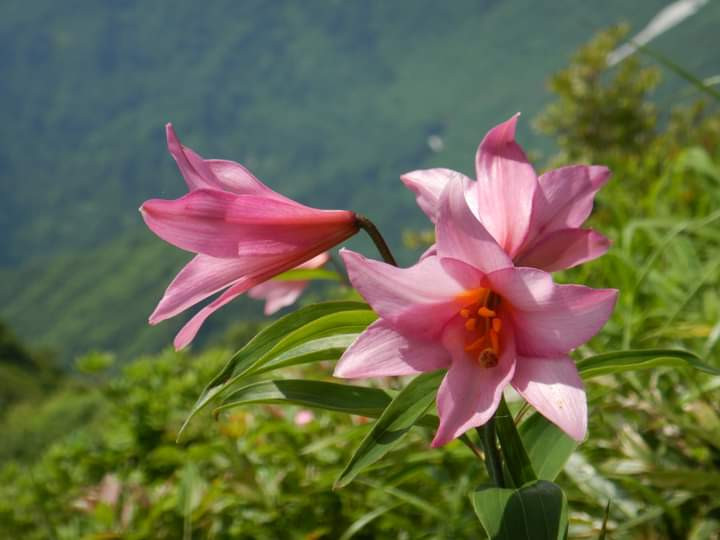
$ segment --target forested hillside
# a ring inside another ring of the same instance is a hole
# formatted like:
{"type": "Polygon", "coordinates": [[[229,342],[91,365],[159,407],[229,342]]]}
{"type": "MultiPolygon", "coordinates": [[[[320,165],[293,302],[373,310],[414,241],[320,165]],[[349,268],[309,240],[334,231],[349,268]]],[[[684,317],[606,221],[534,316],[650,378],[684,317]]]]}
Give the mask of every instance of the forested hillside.
{"type": "MultiPolygon", "coordinates": [[[[357,2],[221,1],[206,4],[125,0],[108,4],[82,0],[64,2],[7,0],[0,7],[0,115],[4,128],[0,134],[0,313],[26,340],[61,350],[63,358],[90,348],[112,348],[126,353],[153,350],[168,342],[178,322],[151,329],[145,326],[146,317],[184,256],[142,230],[137,208],[145,198],[180,196],[184,185],[165,149],[163,124],[172,121],[184,142],[208,157],[224,157],[243,162],[275,189],[314,206],[348,208],[366,213],[380,224],[399,221],[411,228],[425,222],[397,178],[408,170],[440,164],[469,172],[473,150],[486,128],[519,110],[524,112],[520,137],[527,146],[543,149],[547,143],[530,132],[530,120],[546,100],[545,81],[595,31],[623,19],[639,29],[667,2],[660,0],[591,4],[566,1],[357,2]],[[432,150],[427,140],[432,135],[442,142],[432,150]]],[[[697,44],[711,42],[720,17],[720,4],[710,2],[701,13],[662,37],[656,46],[671,55],[680,50],[693,53],[676,59],[700,75],[712,74],[713,52],[697,44]]],[[[236,314],[255,308],[249,301],[236,314]]]]}

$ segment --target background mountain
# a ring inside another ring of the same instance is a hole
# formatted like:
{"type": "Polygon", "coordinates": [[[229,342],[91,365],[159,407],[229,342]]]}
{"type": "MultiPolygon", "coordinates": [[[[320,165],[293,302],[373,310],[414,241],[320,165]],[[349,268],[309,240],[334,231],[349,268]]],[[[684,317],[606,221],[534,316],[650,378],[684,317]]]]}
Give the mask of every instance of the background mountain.
{"type": "MultiPolygon", "coordinates": [[[[656,0],[599,3],[510,1],[314,2],[227,0],[206,3],[69,0],[65,2],[7,0],[0,5],[0,179],[0,316],[34,346],[54,347],[65,359],[90,348],[111,348],[125,355],[166,345],[182,319],[151,328],[144,322],[170,277],[189,256],[167,246],[144,230],[136,207],[147,197],[178,197],[185,187],[165,148],[163,124],[172,120],[182,140],[205,156],[239,160],[275,189],[312,206],[354,209],[397,231],[392,243],[399,244],[399,231],[426,223],[397,178],[404,171],[441,164],[471,173],[473,150],[487,129],[520,109],[524,113],[519,139],[528,147],[549,150],[529,129],[530,120],[546,101],[545,79],[597,30],[623,20],[639,30],[667,2],[656,0]],[[427,144],[429,136],[438,136],[443,148],[434,150],[427,144]]],[[[720,2],[713,2],[652,44],[696,74],[710,75],[717,71],[717,53],[710,48],[720,21],[720,2]]],[[[213,320],[204,338],[233,318],[257,313],[257,305],[246,300],[213,320]]],[[[661,103],[675,92],[671,84],[657,97],[661,103]]]]}

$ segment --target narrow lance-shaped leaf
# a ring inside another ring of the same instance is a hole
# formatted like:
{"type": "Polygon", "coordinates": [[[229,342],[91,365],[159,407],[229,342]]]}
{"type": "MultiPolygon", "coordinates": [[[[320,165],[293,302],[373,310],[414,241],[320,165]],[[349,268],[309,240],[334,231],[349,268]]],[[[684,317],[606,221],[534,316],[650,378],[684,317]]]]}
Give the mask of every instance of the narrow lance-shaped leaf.
{"type": "Polygon", "coordinates": [[[321,268],[315,269],[309,269],[297,268],[285,272],[273,277],[273,281],[303,281],[318,280],[339,281],[341,278],[337,272],[321,268]]]}
{"type": "Polygon", "coordinates": [[[412,426],[416,424],[424,415],[426,411],[434,401],[436,392],[445,373],[443,370],[419,375],[401,390],[380,416],[355,452],[335,483],[336,488],[343,487],[352,481],[361,471],[379,460],[397,444],[412,426]]]}
{"type": "Polygon", "coordinates": [[[506,467],[506,472],[505,477],[511,479],[514,486],[518,487],[537,479],[537,477],[518,431],[515,425],[514,420],[503,397],[500,402],[498,409],[495,416],[496,424],[496,429],[506,467]]]}
{"type": "Polygon", "coordinates": [[[287,379],[281,380],[261,381],[238,389],[229,394],[215,410],[216,414],[223,410],[243,405],[259,403],[273,403],[290,404],[323,409],[371,417],[378,417],[391,401],[392,397],[381,389],[339,384],[321,381],[287,379]]]}
{"type": "Polygon", "coordinates": [[[647,349],[645,350],[630,350],[618,351],[596,355],[579,361],[577,366],[582,378],[586,380],[596,376],[659,367],[668,367],[691,368],[713,375],[720,375],[720,369],[707,365],[696,355],[690,351],[667,349],[647,349]]]}
{"type": "MultiPolygon", "coordinates": [[[[367,305],[361,302],[341,301],[339,302],[327,302],[304,307],[279,319],[261,331],[233,356],[218,374],[210,381],[197,400],[180,430],[178,434],[178,440],[191,419],[202,409],[219,394],[229,379],[244,372],[270,351],[278,348],[278,343],[289,336],[294,332],[322,317],[347,311],[362,311],[368,314],[372,313],[367,305]]],[[[341,326],[341,332],[347,333],[347,324],[341,326]]],[[[293,346],[297,346],[301,340],[287,346],[287,350],[293,346]]],[[[327,330],[326,336],[331,335],[331,331],[327,330]]],[[[363,327],[361,322],[357,328],[363,327]]]]}
{"type": "Polygon", "coordinates": [[[519,426],[519,433],[528,456],[538,479],[553,481],[562,470],[569,457],[577,449],[578,444],[552,423],[538,413],[534,413],[519,426]]]}

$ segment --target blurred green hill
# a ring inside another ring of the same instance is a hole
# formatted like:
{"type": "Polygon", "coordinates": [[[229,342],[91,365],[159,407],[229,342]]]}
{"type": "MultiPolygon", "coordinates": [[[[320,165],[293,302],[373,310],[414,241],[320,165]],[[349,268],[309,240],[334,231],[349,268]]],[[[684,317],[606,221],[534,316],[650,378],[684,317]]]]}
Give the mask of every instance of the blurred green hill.
{"type": "MultiPolygon", "coordinates": [[[[188,256],[168,247],[144,230],[136,207],[147,197],[178,197],[185,187],[164,146],[163,124],[172,120],[183,142],[207,157],[222,157],[242,162],[273,188],[312,206],[346,208],[366,213],[382,225],[396,227],[395,245],[402,229],[426,224],[397,178],[406,171],[441,164],[470,172],[475,146],[488,128],[519,110],[524,112],[520,138],[526,146],[548,151],[547,144],[529,132],[529,121],[547,100],[545,81],[594,31],[625,19],[637,30],[668,2],[657,0],[594,3],[513,1],[311,2],[228,0],[204,3],[69,0],[65,2],[7,0],[0,5],[0,120],[0,316],[33,345],[56,348],[66,361],[86,349],[111,348],[123,355],[155,350],[168,343],[182,320],[148,328],[145,320],[170,278],[188,256]],[[427,142],[432,135],[442,143],[433,150],[427,142]]],[[[712,3],[652,44],[698,74],[714,74],[718,54],[704,45],[713,42],[720,17],[720,3],[712,3]]],[[[248,317],[258,313],[256,304],[246,301],[222,317],[248,317]]],[[[212,326],[222,328],[221,317],[212,326]]]]}

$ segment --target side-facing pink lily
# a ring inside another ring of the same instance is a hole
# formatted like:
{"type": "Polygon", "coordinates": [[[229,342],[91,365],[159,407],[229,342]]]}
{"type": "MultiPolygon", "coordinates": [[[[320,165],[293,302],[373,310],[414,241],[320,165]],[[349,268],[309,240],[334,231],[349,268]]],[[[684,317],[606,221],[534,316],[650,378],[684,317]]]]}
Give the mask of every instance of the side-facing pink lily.
{"type": "Polygon", "coordinates": [[[358,378],[405,375],[447,368],[447,373],[438,390],[437,403],[440,423],[432,445],[441,446],[473,427],[484,424],[497,409],[504,388],[509,383],[542,414],[576,440],[584,439],[587,427],[586,395],[575,365],[567,353],[592,337],[607,321],[615,304],[617,291],[610,289],[593,289],[577,285],[556,285],[548,273],[536,268],[516,267],[507,253],[472,212],[467,200],[468,180],[461,177],[447,183],[439,199],[436,215],[436,253],[426,257],[410,268],[400,269],[346,250],[341,251],[352,283],[380,317],[347,350],[336,366],[335,375],[344,378],[358,378]]]}
{"type": "MultiPolygon", "coordinates": [[[[264,311],[265,315],[271,315],[281,309],[294,303],[299,297],[308,285],[309,282],[305,280],[280,280],[272,279],[254,287],[248,291],[248,296],[255,299],[263,299],[266,301],[264,311]]],[[[296,267],[296,269],[316,269],[321,267],[327,263],[330,259],[329,253],[323,253],[296,267]]]]}
{"type": "MultiPolygon", "coordinates": [[[[509,120],[491,129],[479,145],[475,161],[477,182],[467,181],[466,198],[473,214],[516,264],[554,271],[573,267],[603,255],[609,247],[609,240],[594,230],[580,228],[591,212],[595,195],[609,178],[611,172],[604,166],[575,165],[552,170],[538,177],[514,137],[518,114],[509,120]]],[[[420,207],[432,221],[436,223],[440,193],[452,178],[468,178],[462,173],[448,169],[438,168],[405,173],[400,179],[415,193],[420,207]]]]}
{"type": "Polygon", "coordinates": [[[139,208],[147,226],[162,239],[180,248],[197,254],[172,281],[149,320],[152,325],[174,316],[217,292],[226,289],[220,296],[197,312],[175,337],[174,344],[178,350],[190,343],[207,317],[224,305],[254,287],[317,256],[358,232],[357,218],[353,212],[341,210],[320,210],[302,205],[271,190],[240,164],[224,160],[204,159],[190,149],[181,145],[169,123],[166,130],[169,151],[177,164],[191,192],[176,200],[151,199],[139,208]]]}

